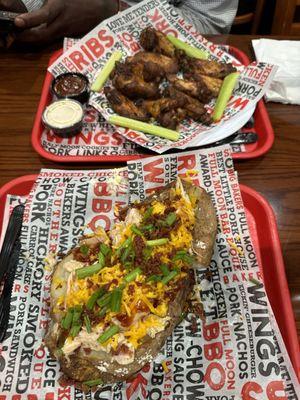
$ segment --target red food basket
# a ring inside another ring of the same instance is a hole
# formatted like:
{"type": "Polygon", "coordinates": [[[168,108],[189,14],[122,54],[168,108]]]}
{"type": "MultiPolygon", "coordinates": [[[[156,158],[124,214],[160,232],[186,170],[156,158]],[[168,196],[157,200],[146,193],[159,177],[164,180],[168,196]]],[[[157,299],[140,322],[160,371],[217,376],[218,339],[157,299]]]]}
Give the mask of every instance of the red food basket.
{"type": "MultiPolygon", "coordinates": [[[[260,268],[264,278],[265,287],[280,330],[292,363],[299,380],[300,378],[300,354],[296,328],[285,271],[281,249],[274,212],[268,202],[258,193],[252,189],[244,185],[240,185],[241,192],[246,212],[249,228],[258,259],[260,268]]],[[[13,180],[5,185],[0,190],[0,234],[3,219],[5,203],[7,194],[11,194],[23,196],[28,195],[38,175],[28,175],[13,180]]]]}
{"type": "MultiPolygon", "coordinates": [[[[153,155],[145,152],[141,148],[141,153],[133,155],[56,155],[46,150],[41,143],[41,138],[44,128],[42,121],[42,115],[45,108],[51,101],[52,97],[50,90],[50,86],[53,78],[51,74],[47,71],[38,108],[36,115],[32,132],[32,144],[34,149],[43,157],[55,162],[98,162],[123,162],[153,155]]],[[[246,159],[258,157],[266,153],[272,147],[274,140],[274,134],[268,114],[263,100],[259,100],[254,115],[254,128],[250,131],[255,131],[258,136],[258,141],[253,144],[246,144],[244,152],[233,153],[232,157],[237,160],[242,159],[246,159]]],[[[243,64],[247,66],[250,62],[246,54],[232,46],[228,46],[227,50],[243,64]]],[[[49,61],[49,66],[57,60],[62,54],[62,49],[53,54],[49,61]]]]}

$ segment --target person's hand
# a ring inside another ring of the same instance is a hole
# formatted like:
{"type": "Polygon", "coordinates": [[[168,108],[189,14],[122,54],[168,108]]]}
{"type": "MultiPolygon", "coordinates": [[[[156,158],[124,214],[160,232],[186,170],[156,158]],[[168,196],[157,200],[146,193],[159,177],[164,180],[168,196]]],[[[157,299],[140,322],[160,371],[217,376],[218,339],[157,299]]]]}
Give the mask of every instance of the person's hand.
{"type": "Polygon", "coordinates": [[[0,10],[5,11],[9,11],[17,13],[23,13],[27,11],[27,10],[24,4],[21,0],[0,0],[0,10]]]}
{"type": "Polygon", "coordinates": [[[117,12],[117,0],[112,0],[108,1],[102,0],[91,0],[87,1],[77,0],[47,0],[43,7],[38,10],[33,11],[29,13],[19,15],[15,20],[15,25],[24,31],[18,35],[17,40],[25,42],[34,42],[43,43],[52,41],[65,36],[80,36],[86,33],[92,29],[102,20],[112,15],[117,12]]]}

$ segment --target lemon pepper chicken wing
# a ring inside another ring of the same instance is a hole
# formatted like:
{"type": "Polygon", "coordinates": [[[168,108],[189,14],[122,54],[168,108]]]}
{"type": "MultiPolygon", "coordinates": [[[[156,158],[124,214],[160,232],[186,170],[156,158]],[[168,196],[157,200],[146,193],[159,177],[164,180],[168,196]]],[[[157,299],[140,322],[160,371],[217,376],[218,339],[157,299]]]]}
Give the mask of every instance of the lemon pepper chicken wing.
{"type": "Polygon", "coordinates": [[[176,56],[176,49],[174,46],[167,38],[163,33],[151,27],[146,27],[142,32],[140,36],[140,43],[143,48],[147,51],[151,51],[155,53],[159,53],[172,58],[176,56]]]}
{"type": "Polygon", "coordinates": [[[104,92],[113,110],[118,114],[125,117],[134,119],[146,122],[149,120],[147,113],[144,109],[137,106],[130,100],[123,95],[115,89],[107,87],[105,87],[104,92]]]}
{"type": "Polygon", "coordinates": [[[131,99],[146,98],[146,99],[157,98],[160,96],[158,84],[157,82],[147,82],[145,81],[143,72],[144,70],[142,63],[130,63],[126,62],[124,63],[120,63],[116,66],[115,70],[112,75],[112,79],[114,87],[122,93],[131,99]]]}

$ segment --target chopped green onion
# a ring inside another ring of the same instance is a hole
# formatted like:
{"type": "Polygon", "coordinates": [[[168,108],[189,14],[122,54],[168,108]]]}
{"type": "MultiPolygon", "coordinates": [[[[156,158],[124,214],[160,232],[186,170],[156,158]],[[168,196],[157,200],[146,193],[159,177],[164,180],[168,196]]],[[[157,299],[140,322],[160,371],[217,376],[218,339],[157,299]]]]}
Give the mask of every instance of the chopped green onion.
{"type": "Polygon", "coordinates": [[[180,136],[179,132],[158,126],[154,125],[128,118],[115,115],[116,116],[111,116],[108,120],[109,123],[126,128],[132,129],[138,131],[157,136],[173,141],[177,141],[180,136]]]}
{"type": "Polygon", "coordinates": [[[104,66],[97,76],[91,87],[91,90],[95,92],[100,92],[102,89],[109,76],[115,67],[115,63],[121,60],[123,54],[119,51],[115,51],[108,60],[105,64],[104,66]]]}
{"type": "Polygon", "coordinates": [[[90,333],[91,333],[92,329],[91,328],[91,323],[89,318],[88,315],[84,315],[84,320],[87,332],[90,333]]]}
{"type": "Polygon", "coordinates": [[[164,264],[163,263],[160,267],[161,270],[164,276],[168,276],[168,275],[170,272],[168,266],[164,264]]]}
{"type": "Polygon", "coordinates": [[[149,231],[154,229],[154,225],[150,224],[148,225],[144,225],[146,226],[141,227],[142,230],[149,231]]]}
{"type": "Polygon", "coordinates": [[[148,218],[152,216],[153,211],[153,207],[149,207],[145,212],[143,218],[144,221],[148,219],[148,218]]]}
{"type": "Polygon", "coordinates": [[[167,35],[168,40],[177,48],[183,50],[188,56],[199,59],[204,59],[204,60],[208,59],[209,54],[207,51],[201,50],[184,42],[172,35],[167,35]]]}
{"type": "Polygon", "coordinates": [[[131,273],[130,273],[124,277],[124,280],[128,283],[129,283],[136,279],[138,275],[140,275],[142,272],[143,271],[139,268],[134,269],[131,273]]]}
{"type": "Polygon", "coordinates": [[[105,257],[111,253],[111,248],[105,244],[103,243],[101,243],[100,248],[101,253],[105,256],[105,257]]]}
{"type": "Polygon", "coordinates": [[[130,237],[128,238],[120,245],[116,251],[117,256],[120,256],[120,254],[122,250],[123,249],[128,247],[132,242],[132,238],[130,237]]]}
{"type": "Polygon", "coordinates": [[[235,86],[240,74],[239,72],[235,72],[226,76],[223,82],[217,99],[215,105],[214,110],[212,116],[213,121],[219,121],[222,117],[226,108],[235,86]]]}
{"type": "Polygon", "coordinates": [[[74,307],[72,323],[72,327],[77,324],[78,324],[79,321],[82,313],[82,306],[79,305],[74,307]]]}
{"type": "Polygon", "coordinates": [[[143,234],[141,230],[135,225],[132,225],[131,227],[131,231],[137,235],[142,236],[143,234]]]}
{"type": "Polygon", "coordinates": [[[168,226],[171,226],[175,223],[176,219],[176,213],[172,212],[173,213],[169,213],[168,216],[167,216],[165,221],[168,226]]]}
{"type": "Polygon", "coordinates": [[[87,256],[89,252],[89,246],[88,246],[85,244],[83,244],[80,248],[80,252],[85,256],[87,256]]]}
{"type": "Polygon", "coordinates": [[[83,384],[90,387],[95,386],[102,385],[103,383],[104,382],[100,379],[96,379],[94,380],[84,381],[83,384]]]}
{"type": "Polygon", "coordinates": [[[77,336],[80,331],[81,327],[81,325],[79,324],[75,324],[77,325],[73,325],[70,332],[70,336],[74,337],[73,338],[77,336]]]}
{"type": "Polygon", "coordinates": [[[127,269],[131,269],[133,265],[132,262],[128,261],[124,263],[123,264],[124,268],[127,269]]]}
{"type": "Polygon", "coordinates": [[[110,302],[111,296],[111,292],[108,293],[104,295],[99,299],[98,298],[97,303],[100,307],[107,306],[110,302]]]}
{"type": "Polygon", "coordinates": [[[129,246],[125,248],[120,258],[122,263],[124,264],[129,256],[134,254],[134,251],[131,245],[129,245],[129,246]]]}
{"type": "Polygon", "coordinates": [[[143,249],[143,256],[145,259],[146,262],[150,257],[152,252],[152,250],[149,246],[147,249],[147,247],[143,249]]]}
{"type": "Polygon", "coordinates": [[[157,275],[152,275],[146,280],[149,282],[153,281],[154,282],[160,282],[162,278],[161,276],[157,275]]]}
{"type": "Polygon", "coordinates": [[[160,239],[150,240],[146,241],[146,245],[151,247],[156,246],[163,245],[167,243],[168,243],[169,239],[167,238],[162,238],[160,239]]]}
{"type": "Polygon", "coordinates": [[[163,278],[162,278],[161,282],[165,285],[177,275],[178,275],[178,271],[176,270],[172,270],[168,275],[163,278]]]}
{"type": "Polygon", "coordinates": [[[101,288],[97,290],[92,294],[87,302],[86,307],[88,310],[92,310],[98,298],[104,295],[106,291],[105,290],[104,288],[101,288]]]}
{"type": "Polygon", "coordinates": [[[98,255],[98,263],[102,266],[104,267],[105,263],[105,257],[103,253],[101,252],[99,252],[98,255]]]}
{"type": "Polygon", "coordinates": [[[61,322],[61,326],[66,330],[69,330],[71,326],[73,318],[73,309],[71,308],[69,308],[66,315],[65,316],[62,320],[61,322]]]}
{"type": "Polygon", "coordinates": [[[123,283],[119,285],[117,289],[123,290],[126,286],[126,283],[123,282],[123,283]]]}
{"type": "Polygon", "coordinates": [[[83,267],[76,270],[76,272],[75,272],[78,279],[83,279],[85,278],[93,275],[100,271],[104,266],[103,264],[97,263],[92,265],[83,267]]]}
{"type": "Polygon", "coordinates": [[[122,290],[120,289],[116,289],[112,291],[111,299],[110,304],[110,308],[112,312],[119,312],[121,307],[122,294],[122,290]]]}
{"type": "Polygon", "coordinates": [[[104,317],[108,310],[108,308],[107,307],[103,307],[99,312],[97,315],[100,317],[104,317]]]}
{"type": "Polygon", "coordinates": [[[172,259],[173,262],[179,260],[181,260],[187,264],[190,265],[194,262],[195,262],[195,257],[189,254],[185,251],[178,251],[174,257],[172,259]]]}
{"type": "Polygon", "coordinates": [[[114,325],[109,328],[103,333],[100,336],[97,340],[101,343],[104,343],[113,336],[119,332],[119,327],[115,325],[114,325]]]}

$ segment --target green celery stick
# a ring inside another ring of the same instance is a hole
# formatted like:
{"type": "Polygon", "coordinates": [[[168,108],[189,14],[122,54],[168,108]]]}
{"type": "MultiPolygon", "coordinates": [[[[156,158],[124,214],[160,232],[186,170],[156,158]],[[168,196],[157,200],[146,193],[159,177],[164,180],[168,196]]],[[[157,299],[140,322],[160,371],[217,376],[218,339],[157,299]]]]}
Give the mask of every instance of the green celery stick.
{"type": "Polygon", "coordinates": [[[184,42],[172,35],[167,35],[168,40],[177,48],[184,51],[188,56],[195,58],[204,60],[208,59],[209,53],[205,51],[199,49],[184,42]]]}
{"type": "Polygon", "coordinates": [[[223,82],[217,99],[216,102],[212,116],[213,121],[219,121],[222,117],[235,86],[240,74],[239,72],[234,72],[225,77],[225,78],[223,82]]]}
{"type": "Polygon", "coordinates": [[[95,92],[100,92],[109,77],[110,73],[112,72],[115,67],[115,63],[121,60],[123,54],[119,51],[115,51],[111,56],[97,76],[91,87],[91,90],[95,92]]]}
{"type": "Polygon", "coordinates": [[[127,118],[119,116],[111,116],[109,119],[109,123],[123,127],[139,131],[157,136],[173,141],[178,141],[180,134],[176,131],[146,123],[132,119],[127,118]]]}

